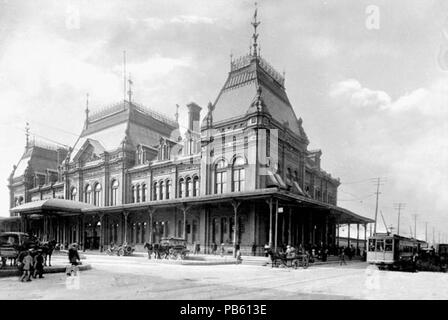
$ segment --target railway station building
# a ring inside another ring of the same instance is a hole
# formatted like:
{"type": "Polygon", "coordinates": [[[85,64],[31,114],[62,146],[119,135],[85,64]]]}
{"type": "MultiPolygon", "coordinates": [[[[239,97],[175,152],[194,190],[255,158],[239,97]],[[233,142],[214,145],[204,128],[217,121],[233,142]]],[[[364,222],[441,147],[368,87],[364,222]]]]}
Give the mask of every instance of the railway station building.
{"type": "Polygon", "coordinates": [[[342,224],[356,224],[365,230],[372,220],[338,206],[337,201],[339,181],[321,168],[321,150],[308,150],[309,139],[286,94],[284,76],[278,72],[258,53],[256,20],[254,24],[254,40],[250,53],[231,61],[227,79],[214,101],[202,107],[193,102],[187,104],[188,114],[188,129],[181,135],[178,112],[172,119],[132,100],[132,94],[125,100],[96,111],[86,107],[84,127],[77,140],[71,148],[51,146],[27,139],[24,153],[13,169],[8,181],[10,196],[10,217],[0,221],[2,230],[31,232],[44,240],[54,239],[61,243],[79,242],[84,249],[103,250],[113,243],[128,243],[143,251],[144,242],[157,242],[163,237],[181,237],[186,239],[189,247],[200,243],[201,252],[210,253],[214,245],[223,243],[230,251],[238,244],[243,254],[251,254],[253,249],[262,255],[264,244],[277,248],[289,244],[337,246],[338,226],[342,224]]]}

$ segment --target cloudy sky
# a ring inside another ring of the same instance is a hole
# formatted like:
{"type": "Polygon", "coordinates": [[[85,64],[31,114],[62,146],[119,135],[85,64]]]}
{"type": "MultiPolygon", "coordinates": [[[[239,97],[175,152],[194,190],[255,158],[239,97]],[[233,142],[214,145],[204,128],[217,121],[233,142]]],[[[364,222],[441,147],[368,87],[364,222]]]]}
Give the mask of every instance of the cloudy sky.
{"type": "MultiPolygon", "coordinates": [[[[448,3],[444,1],[382,1],[378,0],[278,1],[259,0],[260,36],[261,54],[280,72],[285,71],[287,92],[297,115],[303,118],[303,125],[310,139],[310,149],[323,149],[322,166],[335,177],[340,177],[339,205],[369,217],[374,217],[376,187],[372,178],[382,177],[379,206],[388,225],[398,225],[394,203],[407,203],[401,218],[401,232],[408,235],[413,224],[413,215],[417,214],[417,234],[424,239],[425,221],[432,239],[432,228],[448,236],[448,16],[448,3]]],[[[71,145],[83,126],[86,93],[90,93],[90,107],[94,110],[122,100],[123,94],[122,65],[124,49],[127,53],[127,69],[134,80],[134,99],[165,114],[174,115],[176,104],[180,104],[184,113],[187,102],[194,101],[205,108],[208,101],[214,101],[229,72],[229,55],[239,56],[248,53],[251,32],[250,21],[253,13],[254,1],[154,1],[97,1],[42,1],[0,0],[0,96],[1,100],[0,147],[2,158],[0,165],[0,216],[8,216],[8,191],[5,181],[24,150],[24,128],[27,121],[37,139],[71,145]]],[[[385,230],[380,219],[378,229],[385,230]]]]}

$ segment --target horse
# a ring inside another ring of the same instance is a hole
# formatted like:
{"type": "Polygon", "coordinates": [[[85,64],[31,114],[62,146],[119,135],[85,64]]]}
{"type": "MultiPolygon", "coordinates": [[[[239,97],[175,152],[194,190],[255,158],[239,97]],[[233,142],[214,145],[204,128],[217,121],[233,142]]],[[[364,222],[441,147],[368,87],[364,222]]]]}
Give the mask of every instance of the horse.
{"type": "Polygon", "coordinates": [[[155,258],[158,259],[168,259],[169,253],[169,246],[165,246],[157,243],[153,245],[153,250],[155,254],[155,258]]]}
{"type": "Polygon", "coordinates": [[[42,250],[42,254],[44,257],[44,266],[46,266],[47,264],[47,257],[48,259],[48,264],[50,267],[51,265],[51,258],[52,254],[55,249],[56,245],[56,240],[51,240],[53,241],[44,242],[40,242],[38,248],[42,250]]]}
{"type": "Polygon", "coordinates": [[[151,259],[151,256],[154,251],[154,247],[153,244],[146,242],[144,246],[144,249],[147,249],[148,255],[148,259],[151,259]]]}

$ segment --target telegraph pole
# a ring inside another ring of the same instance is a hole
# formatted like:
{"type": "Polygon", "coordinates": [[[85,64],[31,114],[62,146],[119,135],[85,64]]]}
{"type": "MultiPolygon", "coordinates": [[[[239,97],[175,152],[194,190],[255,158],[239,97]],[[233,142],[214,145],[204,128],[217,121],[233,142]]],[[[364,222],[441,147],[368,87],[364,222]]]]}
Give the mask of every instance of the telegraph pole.
{"type": "Polygon", "coordinates": [[[374,232],[374,236],[376,233],[377,222],[378,206],[379,196],[380,192],[379,191],[380,185],[382,185],[382,182],[380,177],[379,177],[375,179],[376,181],[377,188],[376,195],[376,200],[375,215],[374,232]]]}
{"type": "Polygon", "coordinates": [[[428,242],[427,235],[428,235],[427,232],[428,222],[425,222],[425,242],[428,242]]]}
{"type": "Polygon", "coordinates": [[[399,235],[400,231],[400,219],[401,209],[404,209],[406,204],[401,202],[399,203],[395,203],[394,206],[395,209],[398,209],[398,218],[397,231],[397,235],[399,235]]]}
{"type": "Polygon", "coordinates": [[[413,215],[414,217],[414,235],[415,239],[417,239],[416,226],[417,216],[419,215],[415,214],[413,215]]]}

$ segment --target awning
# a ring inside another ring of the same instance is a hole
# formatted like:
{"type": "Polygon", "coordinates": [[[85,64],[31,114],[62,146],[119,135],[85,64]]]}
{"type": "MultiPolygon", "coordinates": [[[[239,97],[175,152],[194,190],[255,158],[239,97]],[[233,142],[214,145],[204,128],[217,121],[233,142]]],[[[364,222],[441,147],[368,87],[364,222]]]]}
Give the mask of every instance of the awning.
{"type": "Polygon", "coordinates": [[[32,213],[41,214],[47,212],[59,213],[68,214],[73,213],[71,214],[81,213],[83,209],[98,208],[98,207],[82,202],[75,201],[69,200],[52,198],[52,199],[41,200],[37,201],[29,202],[11,209],[10,210],[11,213],[16,213],[25,214],[32,213]]]}

